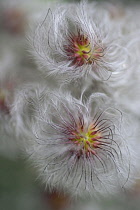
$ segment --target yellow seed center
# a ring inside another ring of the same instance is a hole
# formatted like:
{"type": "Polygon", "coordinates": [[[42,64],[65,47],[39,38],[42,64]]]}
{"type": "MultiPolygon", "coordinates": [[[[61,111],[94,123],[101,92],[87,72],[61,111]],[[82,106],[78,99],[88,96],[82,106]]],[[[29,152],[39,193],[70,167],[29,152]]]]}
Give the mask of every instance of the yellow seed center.
{"type": "Polygon", "coordinates": [[[76,53],[81,57],[88,60],[91,56],[91,48],[89,44],[87,45],[83,45],[77,44],[78,51],[76,53]]]}
{"type": "Polygon", "coordinates": [[[100,143],[99,138],[100,140],[101,135],[100,131],[99,133],[96,127],[95,129],[93,125],[91,126],[89,126],[86,132],[81,130],[78,132],[73,133],[75,134],[75,137],[74,142],[77,143],[77,144],[82,146],[84,150],[88,151],[92,150],[92,149],[97,147],[100,143]]]}

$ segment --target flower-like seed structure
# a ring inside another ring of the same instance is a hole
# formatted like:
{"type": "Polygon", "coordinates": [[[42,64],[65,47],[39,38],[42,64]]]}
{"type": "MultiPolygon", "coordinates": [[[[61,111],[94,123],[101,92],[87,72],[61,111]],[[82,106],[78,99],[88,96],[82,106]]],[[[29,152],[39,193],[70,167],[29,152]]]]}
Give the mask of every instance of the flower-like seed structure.
{"type": "Polygon", "coordinates": [[[49,75],[58,75],[64,82],[64,74],[65,76],[65,81],[70,81],[80,79],[90,75],[93,79],[97,78],[106,81],[114,74],[112,78],[120,73],[122,74],[127,68],[130,65],[127,62],[131,64],[129,57],[127,42],[124,42],[124,35],[120,36],[119,24],[116,28],[109,16],[108,11],[103,9],[101,13],[103,15],[99,15],[100,8],[94,3],[90,5],[85,2],[81,1],[79,5],[64,6],[57,7],[53,10],[49,9],[43,22],[39,23],[35,31],[33,29],[32,38],[31,36],[33,50],[33,54],[35,57],[40,69],[44,74],[49,75]]]}
{"type": "Polygon", "coordinates": [[[122,118],[122,113],[117,109],[110,106],[112,103],[106,95],[92,94],[88,100],[77,99],[67,92],[63,93],[50,92],[42,87],[35,88],[31,86],[31,89],[27,88],[20,92],[16,99],[16,115],[14,109],[12,112],[13,116],[17,118],[15,119],[18,135],[23,135],[26,137],[24,142],[27,155],[28,155],[38,169],[40,175],[47,186],[53,189],[61,189],[70,193],[75,196],[92,195],[104,195],[119,191],[131,185],[135,174],[135,157],[133,154],[133,149],[129,139],[122,135],[120,126],[124,125],[122,118]],[[134,165],[130,166],[130,157],[134,165]],[[23,130],[21,128],[20,123],[25,126],[23,130]],[[17,111],[17,108],[20,112],[20,117],[17,111]],[[26,120],[24,117],[26,111],[26,120]],[[30,138],[31,142],[27,143],[30,138]],[[18,105],[20,101],[21,106],[18,105]]]}
{"type": "Polygon", "coordinates": [[[71,35],[68,40],[69,42],[68,46],[66,47],[65,48],[67,54],[70,60],[72,60],[72,64],[77,66],[81,66],[85,64],[92,64],[96,62],[98,60],[103,56],[103,52],[104,50],[100,46],[96,44],[96,45],[92,47],[90,42],[88,36],[86,36],[80,33],[80,31],[78,31],[78,35],[71,35]]]}
{"type": "Polygon", "coordinates": [[[79,129],[78,127],[77,131],[71,133],[75,136],[74,137],[73,139],[70,139],[76,144],[82,147],[81,152],[86,154],[86,156],[88,156],[92,154],[95,155],[96,153],[95,151],[97,147],[98,149],[101,143],[100,139],[102,138],[101,133],[102,132],[98,131],[98,128],[93,124],[91,124],[87,127],[89,128],[82,127],[84,126],[79,126],[79,129]]]}

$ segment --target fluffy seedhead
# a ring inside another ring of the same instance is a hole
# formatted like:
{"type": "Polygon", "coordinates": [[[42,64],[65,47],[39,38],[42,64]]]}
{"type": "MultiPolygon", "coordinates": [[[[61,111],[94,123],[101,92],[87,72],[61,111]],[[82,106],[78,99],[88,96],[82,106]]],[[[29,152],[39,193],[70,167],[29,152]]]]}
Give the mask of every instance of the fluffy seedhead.
{"type": "Polygon", "coordinates": [[[118,109],[112,108],[108,98],[102,94],[96,94],[92,95],[85,102],[81,99],[75,99],[68,94],[56,93],[34,88],[35,89],[28,89],[21,94],[16,103],[20,102],[20,109],[17,105],[17,119],[20,119],[16,126],[18,127],[19,123],[26,126],[25,132],[19,129],[22,136],[26,138],[24,147],[31,160],[38,169],[41,178],[50,189],[56,188],[68,191],[73,196],[79,195],[77,196],[89,195],[94,196],[110,194],[114,192],[119,191],[130,185],[131,181],[134,177],[134,165],[135,159],[132,154],[133,149],[129,138],[124,139],[121,134],[120,127],[122,123],[122,114],[118,109]],[[23,101],[21,98],[23,99],[23,95],[26,96],[23,101]],[[21,107],[25,108],[21,111],[21,107]],[[24,110],[24,114],[22,117],[23,111],[24,110]]]}
{"type": "Polygon", "coordinates": [[[59,6],[54,11],[50,8],[44,20],[40,23],[36,29],[33,34],[32,42],[33,48],[33,53],[37,62],[42,70],[45,74],[58,75],[64,79],[64,74],[67,80],[71,80],[84,77],[90,74],[94,80],[96,78],[103,80],[107,80],[113,72],[117,73],[124,70],[124,66],[128,61],[128,54],[123,42],[125,40],[120,36],[118,27],[116,28],[113,27],[113,23],[110,21],[108,12],[102,9],[101,12],[96,4],[87,4],[82,1],[81,4],[74,4],[69,5],[59,6]]]}

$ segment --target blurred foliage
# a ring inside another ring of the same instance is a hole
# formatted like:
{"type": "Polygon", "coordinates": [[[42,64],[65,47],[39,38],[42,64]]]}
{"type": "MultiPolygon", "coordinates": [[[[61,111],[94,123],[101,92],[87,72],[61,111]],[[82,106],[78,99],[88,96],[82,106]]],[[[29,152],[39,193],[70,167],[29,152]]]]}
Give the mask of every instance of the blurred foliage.
{"type": "Polygon", "coordinates": [[[42,210],[46,209],[42,206],[41,194],[41,190],[37,182],[35,182],[36,178],[33,171],[25,165],[25,161],[19,159],[19,160],[14,161],[7,159],[1,157],[0,160],[0,210],[42,210]]]}

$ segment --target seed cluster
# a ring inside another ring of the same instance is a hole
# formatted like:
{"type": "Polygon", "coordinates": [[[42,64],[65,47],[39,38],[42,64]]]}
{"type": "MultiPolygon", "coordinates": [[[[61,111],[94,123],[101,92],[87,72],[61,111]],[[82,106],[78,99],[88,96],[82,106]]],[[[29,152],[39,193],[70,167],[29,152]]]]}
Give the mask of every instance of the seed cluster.
{"type": "Polygon", "coordinates": [[[72,139],[71,139],[73,143],[81,147],[81,151],[87,155],[91,155],[91,154],[95,155],[96,153],[96,148],[100,148],[99,147],[101,143],[100,139],[102,138],[101,134],[98,130],[98,129],[94,124],[90,124],[87,128],[82,126],[79,126],[77,130],[73,132],[72,131],[73,137],[72,139]]]}
{"type": "Polygon", "coordinates": [[[71,35],[68,40],[69,41],[69,45],[65,47],[66,52],[70,60],[72,60],[72,64],[77,66],[81,66],[85,64],[92,64],[98,60],[103,56],[103,52],[104,50],[100,46],[96,44],[95,46],[91,46],[91,44],[88,37],[80,33],[79,31],[77,36],[71,35]]]}

